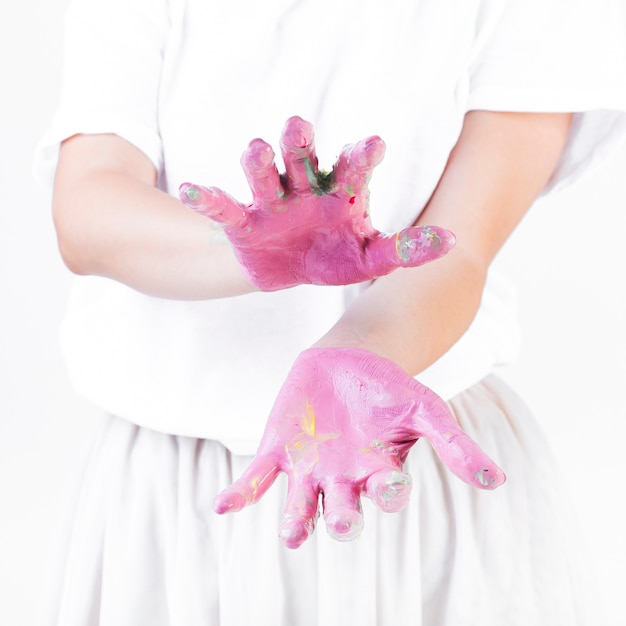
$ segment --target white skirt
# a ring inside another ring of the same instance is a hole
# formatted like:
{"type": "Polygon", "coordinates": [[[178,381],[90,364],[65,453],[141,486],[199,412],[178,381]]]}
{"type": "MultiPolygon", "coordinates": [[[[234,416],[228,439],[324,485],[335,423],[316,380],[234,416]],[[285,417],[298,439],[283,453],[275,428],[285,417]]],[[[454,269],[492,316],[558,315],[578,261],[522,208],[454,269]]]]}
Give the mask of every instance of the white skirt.
{"type": "Polygon", "coordinates": [[[114,417],[107,419],[86,469],[62,563],[52,583],[55,598],[47,626],[337,626],[341,625],[490,626],[596,626],[600,624],[595,597],[591,597],[589,575],[579,557],[579,546],[570,505],[542,434],[521,401],[493,375],[449,402],[461,425],[507,473],[507,484],[493,492],[480,491],[461,482],[444,468],[426,441],[419,441],[405,464],[415,480],[410,503],[402,513],[383,513],[364,500],[365,526],[360,540],[341,544],[327,537],[321,518],[314,535],[298,550],[287,550],[276,536],[285,496],[285,480],[279,480],[260,503],[236,514],[219,517],[210,508],[214,495],[242,472],[251,458],[234,455],[215,441],[173,436],[151,431],[114,417]]]}

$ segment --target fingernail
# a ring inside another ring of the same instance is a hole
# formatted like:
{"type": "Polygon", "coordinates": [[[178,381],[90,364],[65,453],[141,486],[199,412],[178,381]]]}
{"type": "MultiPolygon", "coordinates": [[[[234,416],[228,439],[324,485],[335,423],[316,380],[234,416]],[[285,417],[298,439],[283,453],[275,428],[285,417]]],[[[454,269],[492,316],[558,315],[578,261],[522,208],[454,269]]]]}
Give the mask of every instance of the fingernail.
{"type": "Polygon", "coordinates": [[[441,229],[437,229],[430,227],[424,227],[421,232],[419,236],[418,240],[421,246],[435,249],[439,249],[444,240],[440,234],[446,232],[441,229]]]}
{"type": "Polygon", "coordinates": [[[396,471],[391,473],[390,473],[386,481],[385,480],[387,497],[397,497],[405,493],[407,490],[410,491],[412,487],[412,481],[411,476],[402,472],[396,471]]]}
{"type": "Polygon", "coordinates": [[[386,147],[384,142],[381,138],[377,136],[373,136],[365,140],[365,147],[367,152],[370,153],[370,159],[377,165],[383,159],[385,152],[386,147]]]}
{"type": "Polygon", "coordinates": [[[393,471],[387,475],[384,481],[380,482],[373,487],[373,491],[377,504],[383,511],[390,512],[395,512],[400,510],[405,507],[408,502],[412,488],[412,480],[411,476],[399,471],[393,471]]]}
{"type": "Polygon", "coordinates": [[[480,470],[474,473],[474,478],[478,486],[479,486],[485,489],[494,489],[502,485],[506,480],[505,474],[498,468],[481,468],[480,470]]]}
{"type": "Polygon", "coordinates": [[[275,154],[271,146],[261,139],[258,138],[251,141],[248,146],[242,157],[242,162],[255,169],[263,169],[273,165],[275,154]]]}
{"type": "Polygon", "coordinates": [[[443,228],[438,228],[439,236],[447,247],[450,248],[454,247],[456,243],[456,237],[453,232],[443,228]]]}
{"type": "MultiPolygon", "coordinates": [[[[416,247],[416,243],[408,230],[400,232],[396,239],[396,251],[397,255],[403,263],[408,264],[412,258],[412,253],[416,247]]],[[[420,237],[420,244],[421,242],[421,235],[420,237]]]]}
{"type": "Polygon", "coordinates": [[[283,132],[282,141],[283,147],[289,150],[297,149],[302,150],[306,149],[313,143],[313,125],[299,117],[296,116],[289,119],[286,124],[283,132]]]}
{"type": "Polygon", "coordinates": [[[334,539],[338,541],[351,541],[358,538],[362,530],[362,520],[361,516],[355,515],[350,519],[339,514],[334,514],[325,519],[328,534],[334,539]]]}
{"type": "Polygon", "coordinates": [[[199,189],[193,185],[189,183],[182,183],[179,188],[179,195],[182,201],[185,203],[189,202],[194,203],[200,198],[201,193],[199,189]]]}

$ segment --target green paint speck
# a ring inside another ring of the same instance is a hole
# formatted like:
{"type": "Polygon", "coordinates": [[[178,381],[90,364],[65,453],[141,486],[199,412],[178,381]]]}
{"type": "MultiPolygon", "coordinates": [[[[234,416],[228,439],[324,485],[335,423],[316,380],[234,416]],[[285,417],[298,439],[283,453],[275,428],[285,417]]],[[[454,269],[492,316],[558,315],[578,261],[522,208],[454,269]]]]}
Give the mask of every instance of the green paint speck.
{"type": "Polygon", "coordinates": [[[311,187],[312,192],[316,195],[323,195],[328,193],[331,191],[333,184],[333,173],[322,170],[320,170],[316,173],[310,158],[306,158],[304,161],[304,165],[308,181],[311,187]]]}
{"type": "Polygon", "coordinates": [[[189,187],[185,192],[185,193],[188,198],[189,199],[193,201],[197,200],[200,196],[200,192],[197,188],[193,187],[189,187]]]}

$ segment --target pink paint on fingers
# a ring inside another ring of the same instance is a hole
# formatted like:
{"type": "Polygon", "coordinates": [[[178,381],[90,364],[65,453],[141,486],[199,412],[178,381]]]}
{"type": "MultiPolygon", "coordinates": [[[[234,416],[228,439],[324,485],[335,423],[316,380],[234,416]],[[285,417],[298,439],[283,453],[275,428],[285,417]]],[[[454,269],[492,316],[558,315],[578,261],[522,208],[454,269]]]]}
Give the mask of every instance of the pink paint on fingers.
{"type": "Polygon", "coordinates": [[[275,166],[273,149],[261,139],[254,139],[244,151],[241,162],[252,191],[253,201],[249,206],[239,203],[221,190],[184,183],[180,189],[180,198],[187,207],[222,224],[244,273],[253,286],[265,291],[274,291],[302,284],[343,285],[373,280],[402,267],[416,266],[441,257],[454,245],[454,235],[439,227],[409,228],[388,236],[375,229],[370,218],[370,195],[368,185],[374,169],[384,156],[385,143],[374,135],[344,149],[330,174],[318,170],[312,125],[296,116],[287,121],[281,137],[281,148],[286,172],[282,177],[275,166]]]}
{"type": "Polygon", "coordinates": [[[179,196],[181,201],[186,207],[227,227],[243,228],[249,218],[246,208],[220,189],[214,188],[209,188],[189,183],[182,183],[179,188],[179,196]]]}
{"type": "Polygon", "coordinates": [[[471,485],[480,489],[492,490],[502,485],[506,479],[504,472],[491,460],[469,436],[457,427],[452,427],[439,430],[429,436],[429,441],[442,461],[458,478],[471,485]]]}
{"type": "Polygon", "coordinates": [[[421,398],[413,419],[413,427],[420,437],[427,439],[441,460],[451,472],[465,482],[480,489],[492,490],[502,485],[506,479],[505,474],[489,456],[460,427],[446,403],[427,387],[421,386],[421,398]]]}
{"type": "Polygon", "coordinates": [[[365,486],[365,494],[376,503],[380,509],[386,512],[396,512],[402,510],[408,503],[412,487],[412,479],[410,475],[399,470],[382,470],[371,475],[368,479],[365,486]]]}
{"type": "Polygon", "coordinates": [[[296,488],[290,487],[286,506],[279,529],[279,537],[286,547],[293,549],[298,547],[313,533],[318,515],[318,490],[311,481],[304,480],[296,488]]]}
{"type": "Polygon", "coordinates": [[[351,541],[359,537],[362,531],[364,523],[360,499],[360,490],[355,483],[348,482],[333,481],[327,483],[324,488],[323,507],[323,514],[328,534],[337,541],[351,541]]]}
{"type": "Polygon", "coordinates": [[[245,507],[258,501],[274,482],[280,471],[275,459],[270,456],[257,455],[241,477],[229,487],[218,494],[215,498],[213,504],[215,511],[220,514],[239,511],[245,507]]]}
{"type": "Polygon", "coordinates": [[[366,250],[366,254],[372,273],[381,275],[385,275],[398,267],[415,267],[438,259],[445,255],[454,247],[456,240],[454,234],[443,228],[432,226],[425,226],[421,227],[411,227],[398,232],[394,235],[382,236],[372,239],[366,250]]]}
{"type": "Polygon", "coordinates": [[[285,516],[279,527],[279,538],[286,547],[290,549],[296,549],[302,545],[309,537],[312,533],[314,528],[313,520],[309,518],[305,518],[285,516]]]}
{"type": "Polygon", "coordinates": [[[278,199],[284,195],[278,171],[274,161],[275,155],[270,145],[260,139],[256,139],[251,142],[241,158],[241,164],[253,194],[254,202],[257,207],[270,207],[278,199]]]}
{"type": "Polygon", "coordinates": [[[287,177],[287,185],[290,191],[310,193],[318,173],[317,166],[317,158],[315,154],[313,125],[296,116],[287,120],[281,138],[281,149],[287,177]]]}
{"type": "Polygon", "coordinates": [[[272,483],[279,469],[287,474],[289,481],[288,499],[279,531],[280,538],[287,547],[296,548],[312,534],[317,516],[318,494],[322,493],[324,521],[328,532],[335,540],[349,541],[359,536],[364,524],[360,497],[367,495],[384,511],[393,512],[402,509],[409,501],[412,478],[401,470],[410,448],[421,438],[427,439],[450,470],[463,480],[481,489],[493,489],[504,482],[504,475],[494,462],[459,427],[447,404],[431,390],[419,383],[396,364],[367,350],[342,348],[315,348],[303,352],[294,364],[278,396],[270,415],[256,458],[242,477],[218,501],[217,510],[236,510],[257,500],[272,483]]]}
{"type": "Polygon", "coordinates": [[[375,167],[383,160],[385,152],[385,143],[377,135],[345,147],[342,151],[333,170],[335,188],[344,190],[352,197],[361,192],[367,185],[375,167]]]}

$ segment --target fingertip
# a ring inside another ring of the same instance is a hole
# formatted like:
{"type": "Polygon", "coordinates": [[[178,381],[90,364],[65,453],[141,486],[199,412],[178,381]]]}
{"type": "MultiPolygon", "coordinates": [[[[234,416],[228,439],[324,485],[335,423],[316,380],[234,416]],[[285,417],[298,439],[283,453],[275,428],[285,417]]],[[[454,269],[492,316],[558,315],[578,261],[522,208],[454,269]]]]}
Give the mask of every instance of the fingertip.
{"type": "Polygon", "coordinates": [[[412,487],[412,478],[409,474],[396,470],[379,472],[371,476],[366,483],[366,493],[377,505],[382,510],[386,512],[396,512],[402,510],[408,503],[412,487]]]}
{"type": "Polygon", "coordinates": [[[351,157],[352,164],[356,169],[369,170],[378,165],[383,159],[385,154],[386,148],[385,142],[378,136],[371,136],[360,142],[356,145],[351,157]]]}
{"type": "Polygon", "coordinates": [[[179,197],[182,202],[187,206],[194,208],[197,202],[201,196],[201,190],[197,186],[187,182],[183,182],[179,187],[179,197]]]}
{"type": "Polygon", "coordinates": [[[506,475],[502,470],[459,425],[447,404],[433,392],[426,387],[421,388],[432,396],[426,403],[416,424],[416,429],[432,446],[441,461],[453,474],[466,483],[479,489],[492,490],[502,485],[506,480],[506,475]]]}
{"type": "Polygon", "coordinates": [[[359,537],[363,528],[363,517],[361,513],[353,508],[342,507],[334,510],[329,514],[324,517],[328,534],[334,539],[341,542],[351,541],[359,537]]]}
{"type": "Polygon", "coordinates": [[[213,504],[214,511],[219,514],[223,514],[240,511],[247,505],[246,499],[241,493],[230,490],[225,490],[217,495],[214,499],[213,504]]]}
{"type": "Polygon", "coordinates": [[[242,155],[241,159],[241,163],[244,169],[261,170],[266,168],[272,166],[274,162],[275,154],[272,148],[268,143],[261,139],[257,138],[252,140],[242,155]]]}
{"type": "Polygon", "coordinates": [[[456,237],[452,232],[439,227],[425,226],[421,227],[411,227],[398,232],[395,237],[395,252],[399,262],[405,266],[418,266],[445,256],[454,246],[456,242],[456,237]]]}
{"type": "Polygon", "coordinates": [[[443,253],[446,253],[452,249],[456,244],[457,240],[455,235],[453,232],[441,227],[429,227],[437,232],[440,240],[440,249],[446,251],[443,253]]]}
{"type": "Polygon", "coordinates": [[[289,152],[305,150],[310,147],[313,143],[314,134],[313,125],[298,116],[293,116],[288,119],[283,130],[281,140],[281,145],[285,151],[289,152]]]}
{"type": "Polygon", "coordinates": [[[193,211],[200,213],[208,217],[213,217],[219,212],[219,208],[223,200],[223,192],[214,188],[208,188],[190,183],[182,183],[179,188],[179,197],[181,201],[185,206],[193,211]]]}
{"type": "Polygon", "coordinates": [[[456,243],[456,237],[452,232],[444,228],[436,226],[423,226],[414,228],[415,238],[421,248],[428,249],[437,255],[442,255],[448,252],[456,243]]]}
{"type": "Polygon", "coordinates": [[[436,451],[441,459],[456,476],[468,484],[482,490],[493,490],[505,483],[506,477],[504,473],[480,448],[466,433],[447,436],[447,445],[436,451]]]}
{"type": "Polygon", "coordinates": [[[299,517],[286,517],[281,524],[279,530],[279,538],[288,549],[295,549],[301,546],[309,537],[313,531],[314,525],[312,520],[299,517]]]}
{"type": "Polygon", "coordinates": [[[506,481],[506,475],[499,467],[495,466],[489,467],[482,467],[473,473],[472,479],[472,484],[478,488],[485,490],[493,490],[503,485],[506,481]]]}

